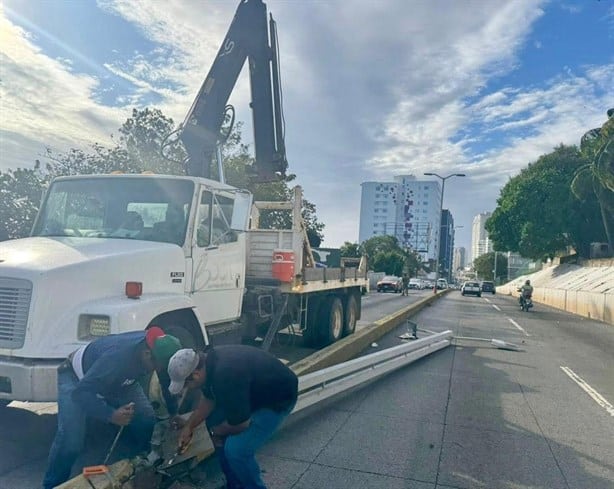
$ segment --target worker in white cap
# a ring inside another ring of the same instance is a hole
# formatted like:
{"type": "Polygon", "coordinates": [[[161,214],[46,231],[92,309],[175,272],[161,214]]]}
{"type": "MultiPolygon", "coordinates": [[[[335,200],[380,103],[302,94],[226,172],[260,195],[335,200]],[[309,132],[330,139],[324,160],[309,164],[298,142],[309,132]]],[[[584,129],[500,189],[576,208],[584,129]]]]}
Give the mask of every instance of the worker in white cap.
{"type": "Polygon", "coordinates": [[[178,394],[184,389],[199,389],[202,394],[198,405],[183,428],[179,441],[179,451],[184,450],[190,442],[195,428],[206,420],[210,435],[216,447],[221,467],[225,474],[228,489],[261,489],[266,487],[262,480],[260,468],[255,458],[255,452],[269,439],[293,409],[297,399],[298,377],[276,357],[258,348],[241,345],[226,345],[211,348],[204,352],[199,352],[189,349],[181,349],[171,357],[168,367],[170,380],[169,391],[173,394],[178,394]]]}

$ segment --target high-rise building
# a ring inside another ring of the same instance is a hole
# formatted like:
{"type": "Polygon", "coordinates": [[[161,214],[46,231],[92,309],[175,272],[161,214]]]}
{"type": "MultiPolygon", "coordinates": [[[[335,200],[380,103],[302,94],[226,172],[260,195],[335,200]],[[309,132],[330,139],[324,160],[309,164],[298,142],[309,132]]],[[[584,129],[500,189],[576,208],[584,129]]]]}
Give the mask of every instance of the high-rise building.
{"type": "Polygon", "coordinates": [[[417,251],[422,256],[423,260],[435,260],[439,253],[440,211],[440,204],[441,188],[438,181],[417,180],[413,175],[395,176],[393,182],[363,182],[362,187],[359,238],[360,243],[374,236],[381,235],[392,235],[397,237],[400,246],[417,251]]]}
{"type": "Polygon", "coordinates": [[[466,249],[463,247],[458,247],[454,249],[453,270],[456,271],[465,267],[466,263],[466,249]]]}
{"type": "Polygon", "coordinates": [[[482,255],[493,251],[493,247],[492,242],[489,238],[485,228],[486,221],[491,215],[490,211],[478,214],[474,217],[472,227],[472,238],[471,259],[471,263],[477,258],[482,255]]]}
{"type": "Polygon", "coordinates": [[[452,215],[449,210],[443,208],[441,215],[441,243],[439,257],[439,264],[440,278],[445,278],[448,282],[452,282],[453,269],[452,265],[453,261],[454,239],[454,220],[452,215]]]}

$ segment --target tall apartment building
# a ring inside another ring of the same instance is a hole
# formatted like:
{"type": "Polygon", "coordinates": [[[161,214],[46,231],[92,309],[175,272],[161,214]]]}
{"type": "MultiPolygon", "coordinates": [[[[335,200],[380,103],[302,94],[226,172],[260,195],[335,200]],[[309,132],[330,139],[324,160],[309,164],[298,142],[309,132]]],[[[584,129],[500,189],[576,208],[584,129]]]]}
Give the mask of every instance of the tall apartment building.
{"type": "Polygon", "coordinates": [[[441,243],[439,257],[439,263],[440,277],[445,278],[448,282],[452,282],[453,270],[454,234],[454,220],[452,215],[449,210],[443,208],[441,215],[441,243]]]}
{"type": "Polygon", "coordinates": [[[482,255],[493,251],[493,246],[485,229],[485,222],[491,215],[490,211],[478,214],[474,217],[472,227],[472,234],[471,263],[477,258],[482,255]]]}
{"type": "Polygon", "coordinates": [[[463,247],[458,247],[454,249],[453,270],[456,271],[465,267],[466,263],[466,249],[463,247]]]}
{"type": "Polygon", "coordinates": [[[417,180],[413,175],[394,176],[394,182],[366,182],[362,183],[359,242],[362,242],[374,236],[381,235],[392,235],[397,237],[400,246],[417,251],[422,256],[423,260],[435,260],[439,252],[440,212],[440,205],[441,189],[438,181],[417,180]]]}

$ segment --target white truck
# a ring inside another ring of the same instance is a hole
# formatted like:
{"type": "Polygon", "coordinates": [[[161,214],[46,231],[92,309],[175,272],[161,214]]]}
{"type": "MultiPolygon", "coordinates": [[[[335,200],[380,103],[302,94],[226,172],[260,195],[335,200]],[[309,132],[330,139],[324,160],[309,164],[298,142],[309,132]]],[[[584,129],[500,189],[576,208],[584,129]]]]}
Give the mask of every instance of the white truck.
{"type": "Polygon", "coordinates": [[[260,335],[269,340],[280,329],[288,326],[302,333],[307,344],[321,347],[353,332],[361,309],[361,289],[367,285],[365,260],[356,268],[317,268],[311,255],[301,215],[301,189],[295,187],[293,202],[253,203],[249,193],[206,178],[153,175],[91,175],[58,178],[51,184],[36,221],[31,237],[0,243],[0,400],[53,401],[56,397],[56,369],[62,359],[84,343],[104,334],[141,330],[156,324],[180,339],[184,345],[198,347],[234,332],[244,338],[260,335]],[[291,212],[293,216],[291,229],[259,229],[259,213],[266,208],[291,212]]]}
{"type": "Polygon", "coordinates": [[[29,238],[0,242],[0,400],[51,401],[56,399],[56,368],[64,358],[81,345],[105,334],[142,330],[156,324],[179,338],[184,346],[201,347],[209,342],[238,341],[263,336],[262,347],[266,349],[282,327],[301,335],[306,344],[318,348],[353,332],[361,313],[361,290],[368,287],[365,261],[338,268],[320,268],[313,259],[301,213],[302,193],[295,187],[292,202],[252,202],[252,194],[224,183],[220,146],[229,133],[221,134],[224,120],[233,120],[234,109],[226,103],[245,62],[249,58],[254,134],[255,160],[251,170],[256,183],[283,179],[287,167],[275,21],[267,18],[266,5],[260,0],[242,0],[208,75],[177,134],[188,156],[182,163],[188,176],[121,174],[60,177],[51,183],[29,238]],[[261,229],[259,215],[263,212],[290,212],[287,229],[261,229]],[[218,180],[212,179],[212,167],[217,155],[218,180]]]}

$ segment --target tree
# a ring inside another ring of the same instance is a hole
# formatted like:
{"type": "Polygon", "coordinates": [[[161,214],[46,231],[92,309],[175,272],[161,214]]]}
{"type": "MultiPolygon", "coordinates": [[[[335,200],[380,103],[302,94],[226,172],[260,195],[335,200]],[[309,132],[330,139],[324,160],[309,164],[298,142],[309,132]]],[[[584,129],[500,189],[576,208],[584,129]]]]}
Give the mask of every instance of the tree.
{"type": "Polygon", "coordinates": [[[377,253],[376,253],[371,263],[374,271],[379,272],[383,272],[389,275],[401,276],[403,272],[405,261],[405,257],[403,253],[399,251],[382,251],[377,253]]]}
{"type": "Polygon", "coordinates": [[[395,251],[403,252],[399,245],[396,237],[388,235],[383,235],[381,236],[375,236],[363,242],[360,246],[360,251],[367,256],[369,263],[373,263],[375,257],[378,253],[395,251]]]}
{"type": "Polygon", "coordinates": [[[341,257],[356,258],[361,257],[360,247],[358,243],[352,243],[347,241],[340,247],[340,253],[341,257]]]}
{"type": "MultiPolygon", "coordinates": [[[[478,277],[487,280],[495,280],[493,271],[495,270],[494,262],[495,252],[490,252],[479,256],[479,257],[474,260],[473,265],[475,271],[478,277]]],[[[497,263],[496,270],[498,279],[507,279],[507,270],[508,264],[507,257],[501,253],[497,253],[497,263]]]]}
{"type": "MultiPolygon", "coordinates": [[[[131,115],[118,130],[119,138],[112,138],[116,145],[109,148],[97,143],[92,144],[87,150],[71,149],[65,153],[57,153],[48,148],[42,162],[37,159],[34,169],[20,168],[0,173],[0,231],[5,232],[11,238],[23,237],[29,234],[44,188],[56,176],[100,173],[105,174],[115,171],[127,173],[140,173],[146,171],[162,174],[183,175],[186,153],[181,144],[169,138],[176,130],[175,122],[157,109],[133,109],[131,115]]],[[[289,175],[283,181],[256,185],[249,177],[249,168],[253,161],[249,153],[249,147],[241,142],[241,123],[231,129],[223,151],[226,182],[237,187],[251,190],[255,200],[283,201],[292,197],[289,183],[296,179],[295,175],[289,175]]],[[[323,237],[324,224],[317,220],[315,204],[303,199],[303,213],[311,246],[318,247],[323,237]]],[[[287,212],[273,211],[263,216],[260,224],[271,227],[289,227],[290,216],[287,212]]],[[[214,167],[214,178],[218,169],[214,167]]]]}
{"type": "MultiPolygon", "coordinates": [[[[358,253],[366,255],[368,260],[369,268],[377,272],[384,272],[391,275],[401,275],[406,272],[409,276],[415,276],[422,265],[420,257],[417,253],[405,250],[399,246],[398,240],[395,236],[385,235],[380,236],[375,236],[363,242],[358,248],[358,253]]],[[[342,257],[344,248],[348,251],[354,251],[355,244],[346,242],[342,248],[342,257]]]]}
{"type": "Polygon", "coordinates": [[[608,114],[608,120],[601,128],[588,131],[581,139],[581,151],[587,162],[576,170],[571,185],[572,193],[583,202],[594,195],[598,199],[604,232],[610,248],[614,248],[614,109],[609,109],[608,114]]]}
{"type": "Polygon", "coordinates": [[[2,234],[0,241],[4,239],[13,239],[29,235],[41,201],[43,190],[43,184],[48,178],[40,168],[38,162],[33,169],[18,168],[14,170],[10,169],[5,172],[0,172],[0,234],[2,234]]]}
{"type": "Polygon", "coordinates": [[[530,164],[504,186],[497,201],[497,207],[486,223],[486,228],[496,251],[515,251],[526,257],[543,260],[565,250],[572,245],[581,256],[588,256],[591,241],[603,241],[604,235],[598,216],[599,207],[595,197],[579,202],[572,193],[570,185],[576,171],[586,162],[576,147],[560,145],[552,152],[542,156],[535,162],[530,164]]]}

